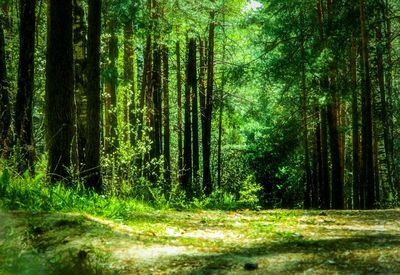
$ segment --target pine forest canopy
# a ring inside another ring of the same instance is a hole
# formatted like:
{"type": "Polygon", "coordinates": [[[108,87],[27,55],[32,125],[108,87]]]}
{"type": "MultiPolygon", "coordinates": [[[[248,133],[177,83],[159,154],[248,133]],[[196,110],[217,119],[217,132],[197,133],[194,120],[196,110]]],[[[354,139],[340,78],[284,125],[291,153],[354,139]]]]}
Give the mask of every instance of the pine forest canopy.
{"type": "Polygon", "coordinates": [[[309,0],[295,1],[273,0],[144,0],[137,1],[85,0],[62,1],[55,0],[0,0],[0,163],[22,175],[46,173],[48,182],[74,186],[82,182],[86,188],[102,193],[110,193],[150,200],[163,196],[171,201],[182,198],[188,202],[208,197],[229,196],[246,206],[357,209],[387,208],[399,206],[400,184],[400,19],[400,2],[396,0],[309,0]]]}

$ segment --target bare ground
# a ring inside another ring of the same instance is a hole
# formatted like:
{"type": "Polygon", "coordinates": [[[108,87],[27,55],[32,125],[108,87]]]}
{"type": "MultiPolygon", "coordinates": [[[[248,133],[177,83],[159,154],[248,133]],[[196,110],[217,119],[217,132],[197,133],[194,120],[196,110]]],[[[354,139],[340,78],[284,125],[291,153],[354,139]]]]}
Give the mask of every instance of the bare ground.
{"type": "Polygon", "coordinates": [[[400,274],[400,210],[352,211],[327,211],[274,210],[270,211],[244,211],[234,212],[212,211],[183,212],[173,211],[157,211],[146,213],[133,213],[128,221],[112,221],[84,214],[68,213],[46,213],[4,212],[0,213],[0,274],[248,274],[400,274]]]}

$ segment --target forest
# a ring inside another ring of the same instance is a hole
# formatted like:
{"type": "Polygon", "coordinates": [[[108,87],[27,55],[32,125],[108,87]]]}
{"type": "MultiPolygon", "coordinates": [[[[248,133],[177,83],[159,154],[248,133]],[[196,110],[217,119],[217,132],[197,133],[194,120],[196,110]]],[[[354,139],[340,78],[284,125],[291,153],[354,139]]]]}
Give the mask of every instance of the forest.
{"type": "Polygon", "coordinates": [[[400,116],[400,2],[396,0],[194,0],[0,0],[0,274],[244,274],[255,270],[260,274],[277,273],[394,274],[400,271],[400,116]]]}

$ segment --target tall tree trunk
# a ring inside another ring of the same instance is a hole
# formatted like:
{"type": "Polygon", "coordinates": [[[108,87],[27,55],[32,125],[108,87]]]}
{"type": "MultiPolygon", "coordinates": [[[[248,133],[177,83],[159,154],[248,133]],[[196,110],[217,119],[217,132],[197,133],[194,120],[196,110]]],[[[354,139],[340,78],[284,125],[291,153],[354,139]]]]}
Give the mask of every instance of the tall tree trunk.
{"type": "Polygon", "coordinates": [[[314,138],[314,153],[313,168],[314,172],[313,181],[313,185],[315,186],[316,192],[316,204],[318,201],[318,207],[322,208],[322,201],[323,201],[322,197],[321,186],[323,182],[322,171],[322,157],[321,148],[322,150],[321,141],[321,131],[320,112],[319,107],[315,107],[316,120],[314,138]]]}
{"type": "Polygon", "coordinates": [[[163,90],[163,103],[164,101],[163,110],[163,116],[164,134],[163,138],[164,144],[163,150],[164,158],[164,164],[166,187],[166,191],[169,192],[171,183],[171,170],[170,147],[170,115],[169,110],[170,106],[169,101],[169,71],[168,52],[168,48],[164,45],[162,52],[163,76],[163,80],[162,84],[163,90]]]}
{"type": "Polygon", "coordinates": [[[330,136],[330,148],[332,167],[332,209],[344,209],[344,191],[343,172],[343,168],[341,165],[341,156],[340,137],[338,127],[339,129],[339,121],[338,117],[339,101],[340,100],[337,94],[336,79],[336,68],[332,74],[330,81],[331,101],[328,105],[328,124],[330,136]]]}
{"type": "Polygon", "coordinates": [[[352,36],[351,61],[350,61],[352,96],[352,151],[353,149],[352,156],[353,160],[352,164],[353,180],[353,209],[360,209],[360,168],[360,148],[359,125],[358,97],[357,76],[357,48],[356,41],[354,36],[352,36]]]}
{"type": "Polygon", "coordinates": [[[181,174],[183,170],[183,152],[182,131],[182,80],[181,69],[180,44],[179,39],[176,43],[176,56],[177,76],[176,75],[177,82],[177,94],[178,114],[177,121],[178,143],[178,181],[181,182],[181,174]]]}
{"type": "Polygon", "coordinates": [[[331,187],[329,177],[329,173],[328,150],[328,132],[327,113],[327,109],[324,105],[321,109],[321,155],[322,163],[321,170],[321,178],[323,179],[320,183],[320,188],[322,196],[322,209],[329,209],[331,205],[331,200],[330,196],[331,192],[331,187]]]}
{"type": "Polygon", "coordinates": [[[136,116],[136,97],[135,74],[134,64],[135,58],[135,53],[133,45],[133,23],[130,19],[124,26],[124,79],[127,90],[124,95],[124,117],[126,130],[125,138],[127,142],[129,138],[129,140],[131,145],[135,144],[136,140],[136,116]]]}
{"type": "MultiPolygon", "coordinates": [[[[327,209],[331,207],[331,187],[329,177],[328,145],[328,124],[327,117],[328,111],[326,105],[321,107],[320,115],[321,127],[320,131],[321,135],[320,139],[321,139],[321,179],[319,188],[321,193],[321,204],[322,208],[327,209]]],[[[324,10],[324,6],[321,0],[317,0],[317,15],[319,31],[321,51],[325,49],[326,45],[325,23],[324,10]]],[[[329,87],[329,79],[325,74],[320,81],[320,87],[322,91],[327,91],[329,87]]]]}
{"type": "Polygon", "coordinates": [[[105,80],[106,96],[106,126],[108,129],[106,139],[106,153],[110,155],[114,155],[118,147],[118,142],[117,129],[118,125],[117,118],[117,96],[118,74],[117,64],[119,48],[118,50],[118,38],[116,34],[117,30],[117,23],[113,18],[108,23],[108,33],[111,33],[108,43],[108,50],[109,62],[107,66],[107,76],[105,80]]]}
{"type": "MultiPolygon", "coordinates": [[[[332,209],[344,209],[344,169],[342,160],[343,158],[342,154],[343,152],[341,140],[341,136],[339,132],[340,124],[340,94],[338,93],[337,82],[337,58],[333,58],[335,59],[329,63],[329,80],[328,84],[330,97],[329,98],[330,102],[328,104],[328,124],[330,136],[330,149],[332,168],[331,180],[332,184],[332,209]]],[[[326,44],[333,50],[332,41],[334,33],[334,23],[336,19],[338,10],[338,3],[334,0],[328,0],[326,13],[327,13],[326,40],[326,44]]]]}
{"type": "Polygon", "coordinates": [[[308,115],[308,100],[307,96],[306,73],[306,69],[305,65],[306,63],[305,56],[304,39],[303,32],[301,32],[300,50],[301,52],[301,94],[302,115],[303,139],[304,160],[305,182],[305,194],[304,207],[309,208],[314,205],[312,194],[312,180],[311,173],[309,152],[308,131],[308,123],[307,119],[308,115]]]}
{"type": "MultiPolygon", "coordinates": [[[[149,139],[152,143],[149,152],[145,152],[142,159],[143,163],[141,164],[143,176],[146,176],[149,180],[152,176],[152,169],[149,169],[149,165],[145,165],[145,163],[149,163],[154,156],[155,152],[154,145],[155,136],[154,135],[154,113],[153,78],[153,68],[154,66],[153,53],[155,38],[154,41],[152,35],[154,28],[154,13],[155,9],[154,6],[155,4],[153,0],[147,0],[147,12],[149,15],[149,19],[150,25],[148,30],[148,34],[146,40],[146,44],[144,56],[145,62],[144,66],[142,86],[142,96],[144,95],[144,104],[142,110],[146,113],[143,113],[143,119],[146,118],[147,133],[142,128],[140,132],[141,140],[145,140],[143,137],[146,133],[149,139]],[[148,169],[142,169],[146,167],[148,169]]],[[[141,127],[144,126],[142,122],[141,127]]]]}
{"type": "Polygon", "coordinates": [[[185,79],[186,77],[185,86],[185,99],[184,122],[184,148],[182,180],[182,185],[183,189],[186,193],[187,198],[192,198],[192,148],[191,129],[192,131],[191,124],[191,97],[190,74],[189,51],[190,47],[188,41],[187,43],[186,52],[187,50],[186,58],[186,62],[185,79]]]}
{"type": "Polygon", "coordinates": [[[86,151],[86,163],[85,167],[87,172],[86,175],[86,186],[99,192],[102,188],[102,179],[100,163],[100,115],[101,111],[100,68],[100,47],[101,25],[101,0],[89,0],[88,5],[88,57],[87,74],[88,78],[87,89],[87,109],[88,119],[86,151]]]}
{"type": "Polygon", "coordinates": [[[8,155],[9,149],[8,141],[7,143],[11,121],[11,109],[9,95],[9,85],[7,77],[6,57],[5,52],[5,40],[4,31],[6,23],[5,17],[0,14],[0,157],[8,155]]]}
{"type": "Polygon", "coordinates": [[[159,158],[162,154],[162,98],[161,75],[161,62],[162,56],[161,51],[161,47],[155,39],[153,51],[153,58],[152,81],[152,89],[154,112],[154,124],[152,125],[154,133],[153,138],[153,144],[151,156],[153,158],[159,158]]]}
{"type": "Polygon", "coordinates": [[[211,14],[211,21],[209,25],[208,49],[207,80],[207,90],[205,106],[205,126],[203,129],[204,133],[203,148],[203,185],[204,191],[206,195],[210,195],[212,192],[211,165],[211,124],[212,120],[213,100],[214,78],[214,61],[215,27],[215,14],[213,11],[211,14]]]}
{"type": "Polygon", "coordinates": [[[47,45],[46,80],[46,111],[45,111],[47,126],[48,169],[49,175],[52,182],[63,180],[68,181],[69,175],[69,168],[71,164],[71,146],[74,135],[74,76],[73,71],[72,11],[72,1],[68,2],[62,2],[58,0],[48,0],[48,22],[47,45]]]}
{"type": "Polygon", "coordinates": [[[369,53],[369,42],[368,33],[366,28],[367,24],[365,9],[365,0],[359,0],[360,17],[362,49],[363,65],[363,82],[362,105],[362,153],[363,167],[361,175],[361,181],[365,183],[366,189],[366,197],[365,206],[367,209],[371,209],[375,207],[376,200],[375,199],[375,180],[374,171],[373,156],[372,111],[372,92],[370,72],[369,53]]]}
{"type": "MultiPolygon", "coordinates": [[[[144,124],[152,125],[153,117],[152,107],[151,80],[152,74],[151,63],[152,65],[151,48],[152,40],[149,34],[146,39],[146,45],[143,53],[144,57],[144,61],[142,79],[140,101],[140,118],[138,132],[138,140],[141,141],[143,140],[144,132],[144,124]]],[[[143,166],[144,162],[149,158],[149,154],[146,154],[140,157],[138,165],[143,174],[144,171],[143,166]]]]}
{"type": "Polygon", "coordinates": [[[20,35],[20,46],[18,76],[18,89],[16,101],[15,116],[15,128],[16,138],[15,149],[19,152],[18,159],[18,169],[21,174],[29,169],[32,175],[34,172],[34,168],[35,150],[33,138],[32,127],[34,83],[34,68],[35,34],[35,9],[36,1],[28,0],[22,0],[20,3],[20,25],[19,29],[20,35]]]}
{"type": "MultiPolygon", "coordinates": [[[[206,143],[205,145],[207,139],[206,134],[207,123],[206,116],[206,98],[207,94],[206,87],[206,76],[207,72],[206,55],[206,47],[204,41],[200,39],[199,44],[200,69],[199,70],[200,75],[199,78],[199,92],[200,112],[201,124],[202,132],[201,130],[202,135],[202,139],[203,167],[203,178],[204,176],[204,162],[204,158],[205,150],[207,150],[206,145],[206,143]]],[[[204,178],[203,180],[203,186],[204,184],[204,178]]]]}
{"type": "MultiPolygon", "coordinates": [[[[386,85],[387,95],[387,103],[389,126],[389,154],[391,161],[392,165],[392,186],[390,186],[392,194],[395,192],[394,187],[394,182],[397,182],[397,192],[400,193],[400,182],[398,179],[398,168],[394,160],[394,144],[393,142],[394,138],[393,129],[394,131],[393,118],[393,69],[392,46],[392,34],[391,19],[387,17],[386,11],[384,17],[386,22],[385,35],[386,44],[385,42],[386,53],[387,55],[386,62],[387,68],[385,72],[386,85]]],[[[385,5],[388,5],[387,1],[385,5]]]]}
{"type": "Polygon", "coordinates": [[[188,74],[189,82],[191,93],[191,100],[192,122],[192,141],[193,155],[192,153],[193,161],[193,174],[194,182],[197,186],[197,182],[199,171],[199,148],[198,125],[198,106],[197,83],[197,61],[196,59],[197,47],[195,38],[191,38],[189,44],[189,69],[188,74]]]}
{"type": "Polygon", "coordinates": [[[161,84],[162,76],[161,66],[162,60],[162,56],[160,40],[160,31],[159,29],[160,25],[159,23],[161,15],[161,10],[160,1],[153,0],[152,14],[154,39],[153,44],[153,53],[152,82],[151,80],[152,88],[152,99],[154,120],[151,126],[153,129],[152,142],[151,158],[159,158],[162,154],[162,88],[161,84]]]}
{"type": "Polygon", "coordinates": [[[387,182],[388,186],[393,186],[392,175],[391,149],[390,148],[391,144],[390,129],[390,121],[387,107],[388,103],[386,97],[384,69],[383,53],[384,49],[382,39],[383,39],[382,34],[381,25],[379,22],[376,31],[376,37],[378,44],[376,51],[377,73],[379,88],[380,105],[381,117],[380,117],[383,128],[383,133],[384,149],[385,153],[384,160],[386,165],[387,173],[387,182]]]}
{"type": "Polygon", "coordinates": [[[74,16],[73,30],[74,32],[73,38],[74,44],[74,70],[75,90],[75,94],[77,118],[77,140],[78,168],[81,173],[85,169],[84,165],[85,161],[85,153],[87,130],[87,78],[86,74],[87,58],[87,43],[86,39],[87,31],[85,23],[85,12],[83,6],[82,0],[74,0],[73,12],[74,16]]]}
{"type": "MultiPolygon", "coordinates": [[[[219,98],[219,104],[220,102],[219,109],[218,141],[217,156],[217,187],[221,188],[222,180],[222,146],[223,124],[223,116],[224,102],[225,90],[226,78],[225,69],[223,68],[222,67],[221,86],[219,98]]],[[[224,67],[225,63],[226,59],[226,40],[227,38],[225,34],[224,37],[222,49],[222,64],[224,67]]],[[[224,12],[222,22],[223,26],[225,26],[226,22],[226,17],[224,12]]],[[[225,0],[223,2],[223,8],[225,8],[225,0]]]]}

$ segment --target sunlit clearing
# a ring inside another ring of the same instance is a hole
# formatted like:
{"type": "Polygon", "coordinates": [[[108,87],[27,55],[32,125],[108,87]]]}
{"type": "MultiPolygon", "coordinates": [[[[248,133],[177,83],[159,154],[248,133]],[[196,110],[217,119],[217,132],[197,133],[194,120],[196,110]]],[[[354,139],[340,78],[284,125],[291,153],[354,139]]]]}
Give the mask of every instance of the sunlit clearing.
{"type": "Polygon", "coordinates": [[[249,1],[247,5],[242,9],[242,13],[253,12],[259,9],[263,6],[260,2],[254,0],[250,0],[252,1],[249,1]]]}
{"type": "Polygon", "coordinates": [[[185,247],[165,246],[139,247],[141,246],[132,245],[134,246],[117,249],[115,249],[113,254],[116,258],[121,259],[140,259],[143,261],[149,261],[154,260],[161,257],[184,255],[193,254],[193,251],[188,251],[185,247]]]}

